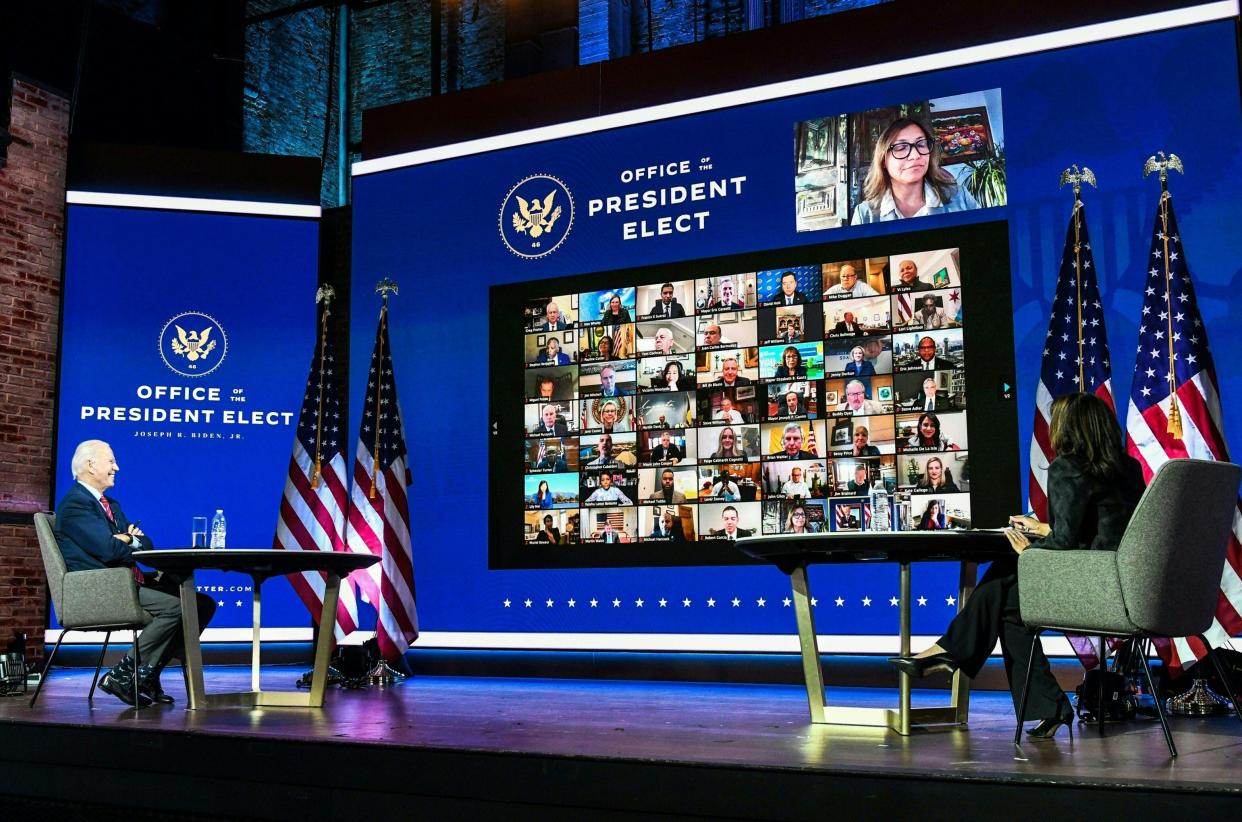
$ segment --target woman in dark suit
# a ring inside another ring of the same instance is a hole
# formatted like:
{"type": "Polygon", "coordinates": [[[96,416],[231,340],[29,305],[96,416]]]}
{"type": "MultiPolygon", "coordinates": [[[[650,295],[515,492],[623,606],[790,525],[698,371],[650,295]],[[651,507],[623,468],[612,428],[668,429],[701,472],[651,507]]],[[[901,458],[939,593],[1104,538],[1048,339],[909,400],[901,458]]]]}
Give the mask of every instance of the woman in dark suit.
{"type": "Polygon", "coordinates": [[[802,362],[802,358],[798,349],[793,346],[788,346],[783,351],[781,357],[781,364],[775,369],[775,378],[807,377],[807,368],[802,362]]]}
{"type": "Polygon", "coordinates": [[[608,324],[615,325],[632,322],[628,310],[622,306],[621,298],[615,294],[610,297],[607,311],[603,317],[604,322],[608,324]]]}
{"type": "MultiPolygon", "coordinates": [[[[1016,709],[1021,702],[1020,680],[1027,667],[1034,635],[1020,620],[1017,555],[1030,547],[1055,550],[1116,550],[1144,487],[1139,465],[1122,451],[1122,435],[1112,409],[1093,394],[1077,393],[1057,399],[1052,406],[1050,441],[1057,456],[1048,468],[1048,523],[1026,516],[1012,516],[1005,534],[1016,553],[993,562],[964,608],[938,642],[915,657],[896,657],[889,660],[900,670],[918,678],[934,672],[961,670],[976,677],[999,638],[1016,709]]],[[[1026,714],[1021,721],[1040,720],[1027,734],[1036,739],[1051,739],[1062,724],[1069,725],[1075,714],[1055,679],[1039,644],[1035,644],[1026,714]]]]}

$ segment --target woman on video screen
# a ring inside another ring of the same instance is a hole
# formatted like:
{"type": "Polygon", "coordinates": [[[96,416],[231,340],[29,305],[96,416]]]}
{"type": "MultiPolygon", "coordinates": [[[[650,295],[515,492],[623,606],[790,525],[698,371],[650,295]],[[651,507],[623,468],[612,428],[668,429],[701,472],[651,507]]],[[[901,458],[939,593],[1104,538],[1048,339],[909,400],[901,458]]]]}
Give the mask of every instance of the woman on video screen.
{"type": "Polygon", "coordinates": [[[940,166],[938,144],[935,137],[923,123],[909,118],[899,118],[887,127],[877,140],[863,191],[864,200],[857,205],[851,219],[851,224],[856,225],[953,212],[979,208],[978,204],[965,188],[958,185],[954,177],[940,166]]]}
{"type": "Polygon", "coordinates": [[[744,449],[740,445],[738,436],[732,427],[724,427],[720,432],[718,439],[718,446],[715,452],[711,454],[711,458],[728,458],[745,459],[744,449]]]}
{"type": "Polygon", "coordinates": [[[845,373],[857,376],[872,376],[876,374],[875,366],[865,358],[865,352],[862,346],[855,346],[850,353],[850,357],[844,368],[845,373]]]}

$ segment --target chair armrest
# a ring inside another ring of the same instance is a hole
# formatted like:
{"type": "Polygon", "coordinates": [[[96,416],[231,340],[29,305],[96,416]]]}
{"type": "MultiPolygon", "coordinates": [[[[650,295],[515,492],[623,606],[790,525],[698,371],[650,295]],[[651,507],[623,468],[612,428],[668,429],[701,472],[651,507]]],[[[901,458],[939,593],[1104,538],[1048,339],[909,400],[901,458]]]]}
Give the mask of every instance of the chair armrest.
{"type": "Polygon", "coordinates": [[[143,625],[151,620],[139,604],[138,589],[131,569],[127,567],[111,568],[68,572],[65,576],[63,592],[64,612],[58,615],[63,626],[69,628],[116,625],[143,625]]]}
{"type": "Polygon", "coordinates": [[[1097,634],[1129,634],[1137,630],[1126,612],[1118,575],[1115,552],[1095,550],[1056,550],[1032,548],[1021,553],[1018,565],[1019,597],[1022,620],[1028,625],[1097,634]]]}

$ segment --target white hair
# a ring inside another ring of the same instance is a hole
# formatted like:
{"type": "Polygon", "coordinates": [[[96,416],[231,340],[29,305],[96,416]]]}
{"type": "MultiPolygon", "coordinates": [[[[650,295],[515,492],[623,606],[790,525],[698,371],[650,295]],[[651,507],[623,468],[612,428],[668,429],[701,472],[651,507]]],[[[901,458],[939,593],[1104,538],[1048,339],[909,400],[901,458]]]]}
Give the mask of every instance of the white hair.
{"type": "Polygon", "coordinates": [[[71,472],[75,479],[81,479],[87,461],[95,457],[97,449],[101,446],[105,448],[111,447],[105,441],[95,439],[83,441],[75,449],[71,462],[71,472]]]}

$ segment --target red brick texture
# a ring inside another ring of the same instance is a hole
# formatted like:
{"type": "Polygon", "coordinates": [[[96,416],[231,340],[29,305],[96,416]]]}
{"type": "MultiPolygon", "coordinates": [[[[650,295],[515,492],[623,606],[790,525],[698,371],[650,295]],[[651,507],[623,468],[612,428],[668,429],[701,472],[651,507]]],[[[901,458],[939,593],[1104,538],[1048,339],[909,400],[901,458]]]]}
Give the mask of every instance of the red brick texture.
{"type": "MultiPolygon", "coordinates": [[[[55,386],[65,209],[64,205],[69,112],[67,100],[30,82],[13,80],[10,130],[15,140],[8,150],[8,165],[0,170],[0,454],[0,512],[29,513],[49,509],[51,484],[55,386]]],[[[37,655],[45,624],[45,581],[33,526],[29,524],[0,524],[0,647],[6,646],[16,633],[26,633],[31,639],[30,651],[37,655]]]]}

